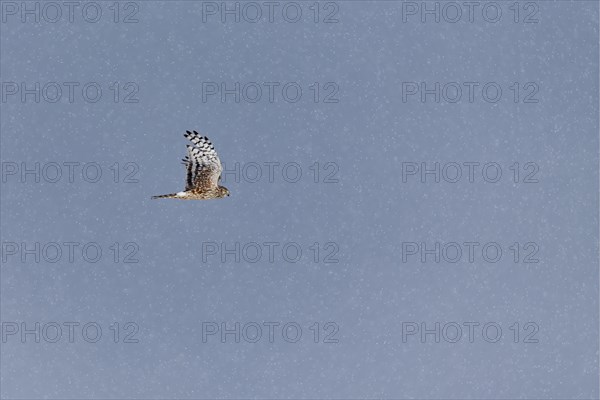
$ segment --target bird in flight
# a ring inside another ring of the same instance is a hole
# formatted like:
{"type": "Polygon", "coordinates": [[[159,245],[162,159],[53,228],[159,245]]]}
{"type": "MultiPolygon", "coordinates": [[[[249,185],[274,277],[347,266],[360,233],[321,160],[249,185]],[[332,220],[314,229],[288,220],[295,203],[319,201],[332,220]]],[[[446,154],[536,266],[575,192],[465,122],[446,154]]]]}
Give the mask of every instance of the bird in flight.
{"type": "Polygon", "coordinates": [[[186,169],[186,186],[184,191],[163,195],[153,196],[152,199],[165,198],[170,198],[188,200],[201,200],[221,198],[229,196],[230,194],[228,189],[219,185],[222,171],[222,165],[213,145],[206,136],[202,136],[197,132],[186,131],[184,136],[191,141],[193,145],[187,145],[187,155],[182,161],[186,169]]]}

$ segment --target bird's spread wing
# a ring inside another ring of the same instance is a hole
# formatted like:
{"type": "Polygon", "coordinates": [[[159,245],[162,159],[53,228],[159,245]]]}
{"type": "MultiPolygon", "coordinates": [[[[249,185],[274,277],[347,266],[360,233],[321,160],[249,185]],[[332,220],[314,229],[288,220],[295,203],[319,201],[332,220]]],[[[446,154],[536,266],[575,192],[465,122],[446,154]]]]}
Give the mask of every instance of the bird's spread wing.
{"type": "Polygon", "coordinates": [[[186,191],[191,190],[197,190],[204,191],[218,186],[218,184],[222,170],[221,162],[215,150],[213,145],[206,136],[202,136],[197,132],[186,131],[184,136],[191,141],[194,145],[187,145],[187,155],[182,161],[186,168],[186,191]]]}

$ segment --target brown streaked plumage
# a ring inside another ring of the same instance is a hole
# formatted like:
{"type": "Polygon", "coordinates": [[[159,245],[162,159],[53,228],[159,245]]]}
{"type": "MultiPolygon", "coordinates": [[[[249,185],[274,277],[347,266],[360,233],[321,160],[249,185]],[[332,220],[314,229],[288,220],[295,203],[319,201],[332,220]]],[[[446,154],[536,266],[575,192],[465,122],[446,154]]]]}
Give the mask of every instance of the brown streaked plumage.
{"type": "Polygon", "coordinates": [[[221,198],[229,196],[230,194],[227,188],[219,185],[221,177],[222,168],[220,160],[211,142],[206,136],[202,136],[197,132],[186,131],[184,136],[191,141],[194,145],[187,145],[187,155],[182,161],[186,169],[186,184],[185,191],[181,192],[155,196],[151,199],[166,198],[171,198],[187,200],[201,200],[221,198]]]}

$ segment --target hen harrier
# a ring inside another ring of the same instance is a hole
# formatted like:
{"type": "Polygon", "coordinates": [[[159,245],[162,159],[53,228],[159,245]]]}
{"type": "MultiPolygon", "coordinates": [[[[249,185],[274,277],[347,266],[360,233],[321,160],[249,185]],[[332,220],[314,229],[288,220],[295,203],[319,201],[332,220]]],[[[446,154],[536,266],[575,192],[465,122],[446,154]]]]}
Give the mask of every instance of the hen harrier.
{"type": "Polygon", "coordinates": [[[228,189],[219,185],[221,177],[222,168],[220,160],[210,140],[205,136],[200,136],[198,132],[194,132],[186,131],[184,136],[191,141],[194,145],[187,145],[187,156],[182,160],[186,170],[186,184],[185,191],[163,195],[153,196],[152,199],[163,198],[172,198],[188,200],[200,200],[222,198],[230,195],[228,189]]]}

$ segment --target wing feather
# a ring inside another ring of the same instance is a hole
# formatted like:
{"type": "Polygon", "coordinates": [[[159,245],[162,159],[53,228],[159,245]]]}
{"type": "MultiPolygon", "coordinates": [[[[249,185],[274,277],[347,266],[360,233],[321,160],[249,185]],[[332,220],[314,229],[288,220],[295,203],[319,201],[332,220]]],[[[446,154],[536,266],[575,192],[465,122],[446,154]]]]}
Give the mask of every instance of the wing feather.
{"type": "Polygon", "coordinates": [[[182,161],[186,168],[186,190],[197,190],[202,191],[209,190],[217,187],[222,171],[222,165],[213,145],[206,136],[202,136],[196,131],[186,131],[184,136],[191,141],[193,145],[187,145],[187,155],[182,161]]]}

